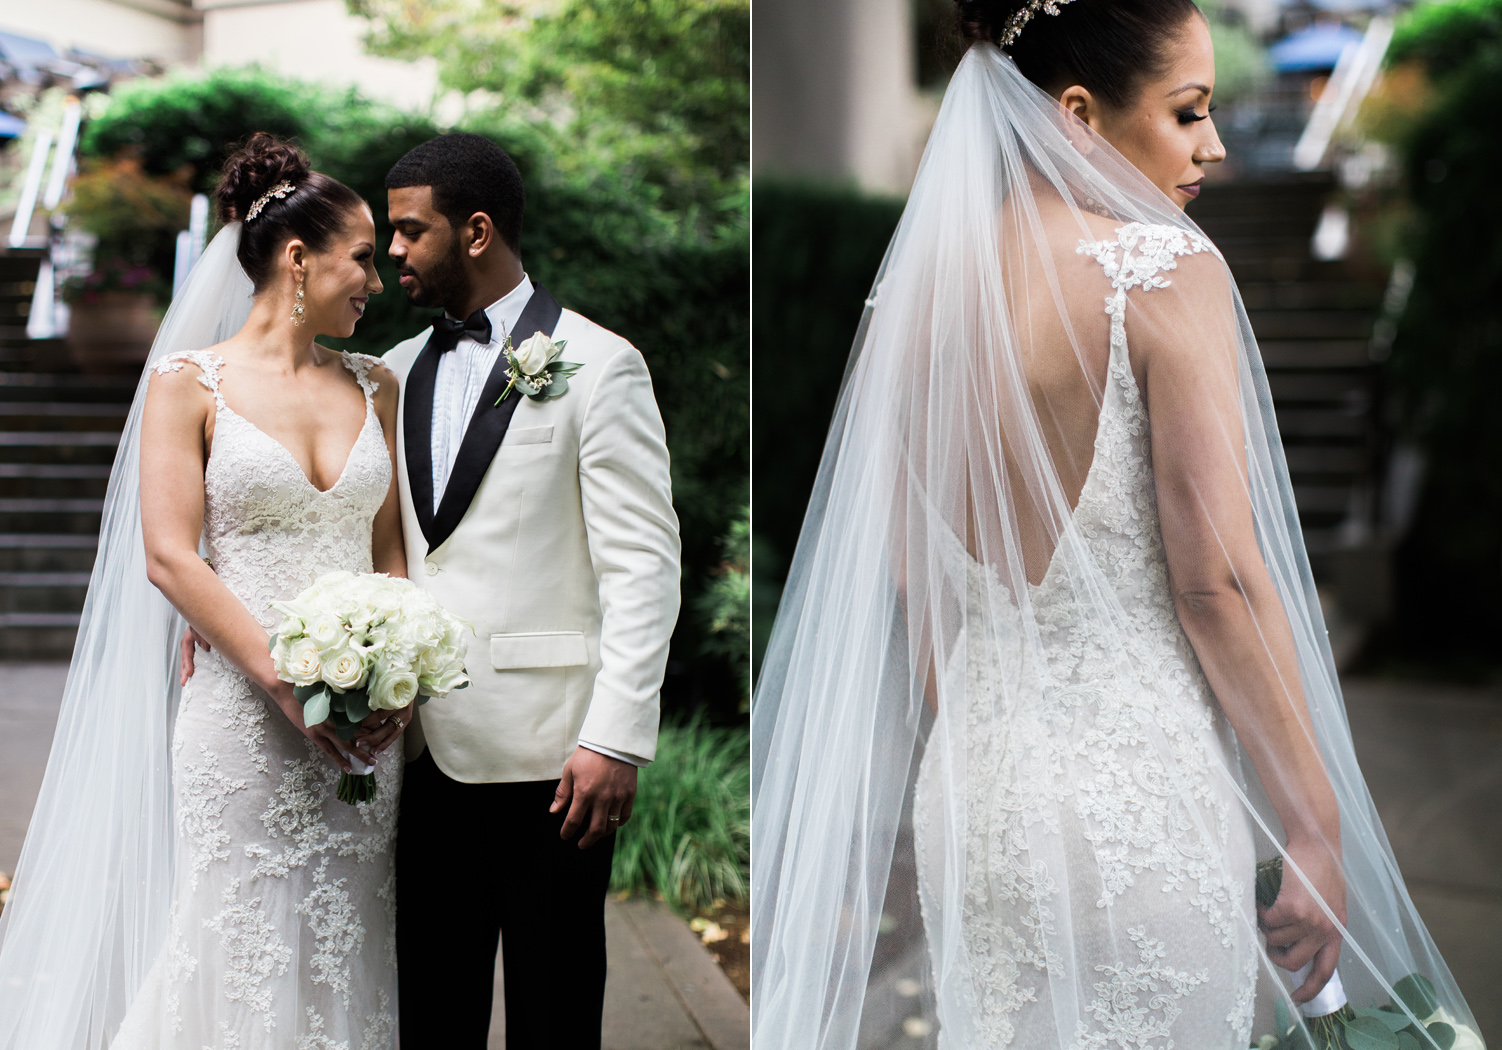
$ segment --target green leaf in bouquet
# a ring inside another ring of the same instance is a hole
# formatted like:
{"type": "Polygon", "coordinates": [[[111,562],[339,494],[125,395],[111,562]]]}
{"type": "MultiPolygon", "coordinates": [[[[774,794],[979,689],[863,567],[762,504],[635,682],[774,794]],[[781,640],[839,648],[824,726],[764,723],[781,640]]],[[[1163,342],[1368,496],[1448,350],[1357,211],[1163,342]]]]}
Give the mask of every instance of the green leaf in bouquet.
{"type": "Polygon", "coordinates": [[[304,686],[294,686],[294,697],[301,703],[306,704],[308,700],[320,693],[326,691],[326,686],[321,682],[316,682],[312,684],[304,686]]]}
{"type": "Polygon", "coordinates": [[[1437,996],[1432,982],[1422,974],[1412,973],[1399,980],[1394,986],[1395,998],[1400,1001],[1418,1018],[1424,1018],[1433,1014],[1438,1007],[1437,996]]]}
{"type": "Polygon", "coordinates": [[[1418,1040],[1411,1028],[1406,1028],[1397,1033],[1399,1050],[1422,1050],[1418,1040]]]}
{"type": "Polygon", "coordinates": [[[277,645],[279,638],[279,633],[273,633],[269,635],[268,651],[274,651],[277,645]]]}
{"type": "Polygon", "coordinates": [[[1398,1050],[1399,1045],[1397,1035],[1383,1022],[1371,1017],[1358,1015],[1344,1026],[1344,1037],[1351,1050],[1398,1050]]]}
{"type": "Polygon", "coordinates": [[[1354,1012],[1359,1017],[1371,1017],[1382,1023],[1395,1033],[1409,1026],[1410,1022],[1406,1015],[1392,1011],[1367,1007],[1355,1007],[1354,1012]]]}
{"type": "Polygon", "coordinates": [[[371,712],[368,693],[367,689],[351,689],[344,694],[345,702],[345,714],[353,722],[357,723],[362,722],[371,712]]]}
{"type": "Polygon", "coordinates": [[[321,690],[318,695],[313,697],[304,703],[304,712],[305,726],[310,728],[323,722],[329,717],[330,709],[330,702],[328,690],[321,690]]]}
{"type": "Polygon", "coordinates": [[[1431,1040],[1442,1050],[1450,1050],[1455,1042],[1457,1033],[1453,1026],[1443,1022],[1433,1022],[1426,1026],[1427,1033],[1431,1040]]]}
{"type": "Polygon", "coordinates": [[[336,732],[341,741],[350,742],[361,727],[355,723],[348,723],[340,721],[336,726],[336,732]]]}
{"type": "Polygon", "coordinates": [[[1280,1039],[1286,1038],[1293,1026],[1287,1006],[1283,999],[1279,998],[1275,1002],[1275,1019],[1276,1033],[1280,1039]]]}

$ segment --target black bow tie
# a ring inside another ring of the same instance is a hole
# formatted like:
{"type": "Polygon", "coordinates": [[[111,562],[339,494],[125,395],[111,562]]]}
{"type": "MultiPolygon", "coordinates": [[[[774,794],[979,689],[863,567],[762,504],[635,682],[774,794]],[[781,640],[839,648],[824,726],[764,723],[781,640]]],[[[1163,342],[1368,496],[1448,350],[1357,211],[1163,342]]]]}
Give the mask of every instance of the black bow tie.
{"type": "Polygon", "coordinates": [[[467,335],[483,346],[488,346],[491,340],[491,322],[483,309],[477,309],[463,322],[453,320],[443,314],[432,320],[434,331],[431,342],[440,354],[455,349],[461,337],[467,335]]]}

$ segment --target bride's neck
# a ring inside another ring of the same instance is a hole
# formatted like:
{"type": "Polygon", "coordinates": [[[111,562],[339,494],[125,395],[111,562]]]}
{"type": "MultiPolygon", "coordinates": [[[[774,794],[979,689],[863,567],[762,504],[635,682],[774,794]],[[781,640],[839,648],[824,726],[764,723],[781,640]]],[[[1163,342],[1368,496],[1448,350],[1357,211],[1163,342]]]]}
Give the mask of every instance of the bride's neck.
{"type": "Polygon", "coordinates": [[[307,325],[294,325],[291,320],[292,305],[271,301],[269,297],[257,297],[247,320],[237,336],[247,355],[265,366],[282,368],[294,372],[302,368],[322,364],[329,352],[316,344],[316,333],[307,325]]]}

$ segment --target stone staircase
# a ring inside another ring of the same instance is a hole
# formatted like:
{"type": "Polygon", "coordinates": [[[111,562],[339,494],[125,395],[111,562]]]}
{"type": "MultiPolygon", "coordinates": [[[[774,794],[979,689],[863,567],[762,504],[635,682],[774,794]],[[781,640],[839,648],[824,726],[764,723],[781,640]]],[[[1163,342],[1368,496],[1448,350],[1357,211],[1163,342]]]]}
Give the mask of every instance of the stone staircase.
{"type": "Polygon", "coordinates": [[[1328,173],[1303,175],[1285,174],[1254,182],[1209,183],[1189,213],[1223,252],[1235,276],[1264,360],[1305,537],[1317,576],[1332,574],[1337,553],[1371,530],[1375,494],[1381,479],[1382,439],[1376,409],[1380,369],[1371,358],[1370,343],[1384,288],[1353,277],[1346,263],[1314,260],[1309,246],[1321,212],[1336,187],[1328,173]]]}
{"type": "Polygon", "coordinates": [[[103,503],[110,469],[136,384],[132,378],[83,376],[73,369],[59,340],[27,340],[24,328],[41,251],[15,249],[0,254],[0,659],[65,659],[70,655],[94,559],[103,503]]]}

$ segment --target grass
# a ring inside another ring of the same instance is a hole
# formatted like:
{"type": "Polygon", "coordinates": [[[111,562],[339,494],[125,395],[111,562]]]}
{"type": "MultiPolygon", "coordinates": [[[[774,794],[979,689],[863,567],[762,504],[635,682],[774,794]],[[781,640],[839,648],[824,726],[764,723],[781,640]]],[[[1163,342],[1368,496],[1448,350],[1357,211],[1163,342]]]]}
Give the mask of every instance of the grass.
{"type": "Polygon", "coordinates": [[[631,818],[620,831],[615,850],[611,886],[614,892],[657,894],[680,914],[703,910],[725,901],[742,902],[747,899],[750,828],[749,777],[749,731],[746,727],[712,728],[696,717],[684,723],[665,725],[660,732],[656,760],[642,770],[631,818]]]}

